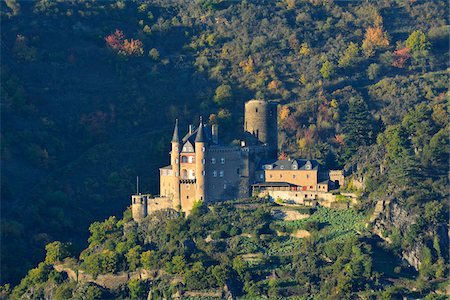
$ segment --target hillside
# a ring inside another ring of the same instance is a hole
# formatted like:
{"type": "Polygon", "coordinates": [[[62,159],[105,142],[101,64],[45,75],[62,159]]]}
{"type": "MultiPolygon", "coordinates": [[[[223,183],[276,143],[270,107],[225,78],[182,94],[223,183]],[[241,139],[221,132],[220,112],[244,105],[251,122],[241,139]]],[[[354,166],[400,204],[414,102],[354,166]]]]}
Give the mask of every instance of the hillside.
{"type": "Polygon", "coordinates": [[[172,210],[155,212],[139,225],[130,220],[130,211],[125,212],[123,219],[110,218],[102,222],[93,223],[90,228],[89,246],[81,254],[79,259],[69,258],[68,246],[57,242],[48,245],[45,261],[29,273],[13,291],[13,298],[21,297],[62,299],[75,298],[84,290],[88,298],[148,298],[155,299],[179,297],[190,299],[222,299],[228,297],[251,299],[267,296],[272,299],[308,294],[323,297],[351,298],[360,297],[396,297],[400,295],[419,296],[428,290],[424,289],[417,291],[414,279],[416,272],[393,255],[390,249],[384,247],[382,242],[373,238],[365,227],[365,216],[354,210],[336,210],[325,208],[291,208],[270,204],[264,199],[247,199],[203,207],[198,205],[187,219],[172,210]],[[279,216],[285,214],[293,215],[300,212],[302,219],[286,220],[279,216]],[[296,233],[302,231],[304,238],[299,238],[296,233]]]}
{"type": "MultiPolygon", "coordinates": [[[[44,259],[46,245],[56,240],[72,243],[74,256],[86,248],[90,223],[118,215],[129,205],[129,196],[134,190],[135,176],[140,175],[142,190],[157,194],[157,168],[167,163],[170,133],[175,118],[194,121],[201,115],[220,126],[225,141],[231,141],[241,129],[243,102],[253,98],[279,101],[280,152],[295,157],[315,158],[330,168],[344,167],[353,171],[355,180],[361,183],[359,212],[368,219],[376,206],[381,208],[368,229],[369,234],[351,241],[362,249],[373,244],[371,233],[378,234],[395,255],[405,258],[419,270],[418,284],[424,292],[433,289],[427,283],[447,277],[448,245],[448,189],[448,43],[448,7],[446,1],[319,1],[315,0],[257,1],[120,1],[56,0],[24,1],[6,0],[1,2],[1,185],[1,264],[1,283],[17,285],[29,269],[44,259]]],[[[317,278],[316,293],[331,291],[321,285],[327,277],[320,266],[317,274],[309,273],[303,276],[317,278]]],[[[204,268],[217,265],[217,258],[204,259],[204,268]]],[[[295,261],[291,267],[301,273],[303,262],[295,261]]],[[[251,274],[255,284],[261,274],[251,274]]],[[[363,280],[374,281],[371,274],[363,280]]],[[[357,190],[351,185],[345,189],[357,190]]]]}

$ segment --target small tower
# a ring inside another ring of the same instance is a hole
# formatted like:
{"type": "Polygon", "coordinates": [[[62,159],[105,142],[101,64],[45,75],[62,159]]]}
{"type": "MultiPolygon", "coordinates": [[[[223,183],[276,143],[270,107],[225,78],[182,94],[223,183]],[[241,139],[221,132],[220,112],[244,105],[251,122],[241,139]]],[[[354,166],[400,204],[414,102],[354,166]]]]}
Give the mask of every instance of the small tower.
{"type": "Polygon", "coordinates": [[[195,163],[196,167],[195,172],[196,181],[195,200],[206,201],[206,190],[205,181],[206,173],[205,169],[206,159],[206,148],[207,146],[206,141],[206,137],[202,120],[200,116],[200,122],[199,126],[195,140],[195,163]]]}
{"type": "Polygon", "coordinates": [[[148,196],[146,195],[136,194],[138,195],[132,195],[132,217],[134,221],[139,223],[140,222],[147,216],[147,210],[148,196]]]}
{"type": "Polygon", "coordinates": [[[180,188],[179,180],[180,176],[180,163],[179,159],[180,155],[180,142],[178,128],[178,119],[176,119],[175,126],[171,143],[171,162],[173,181],[173,204],[175,209],[179,209],[181,207],[180,188]]]}
{"type": "Polygon", "coordinates": [[[251,100],[245,103],[245,113],[244,130],[257,138],[262,143],[268,146],[272,153],[276,155],[278,148],[278,138],[277,115],[277,103],[269,102],[262,100],[251,100]]]}

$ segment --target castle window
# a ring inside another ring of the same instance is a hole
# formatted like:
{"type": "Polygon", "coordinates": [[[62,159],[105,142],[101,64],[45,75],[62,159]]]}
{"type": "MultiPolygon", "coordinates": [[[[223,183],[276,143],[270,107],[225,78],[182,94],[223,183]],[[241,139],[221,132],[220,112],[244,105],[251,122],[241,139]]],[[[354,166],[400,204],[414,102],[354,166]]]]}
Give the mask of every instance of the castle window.
{"type": "Polygon", "coordinates": [[[272,178],[272,175],[270,173],[269,177],[272,178]]]}
{"type": "Polygon", "coordinates": [[[202,171],[202,176],[205,176],[205,171],[202,171]]]}
{"type": "Polygon", "coordinates": [[[255,112],[258,113],[258,108],[255,108],[255,112]]]}
{"type": "Polygon", "coordinates": [[[190,185],[188,183],[186,186],[187,191],[188,190],[190,189],[190,185]]]}
{"type": "Polygon", "coordinates": [[[307,180],[309,178],[309,174],[307,174],[306,176],[307,180]]]}
{"type": "Polygon", "coordinates": [[[219,177],[223,177],[224,175],[224,171],[220,171],[219,173],[219,177]]]}
{"type": "Polygon", "coordinates": [[[310,189],[313,189],[313,186],[310,186],[310,189]]]}
{"type": "Polygon", "coordinates": [[[188,162],[188,158],[186,156],[182,156],[181,158],[181,162],[183,163],[187,163],[188,162]]]}
{"type": "Polygon", "coordinates": [[[188,162],[191,163],[193,163],[193,156],[189,156],[188,158],[188,162]]]}
{"type": "Polygon", "coordinates": [[[195,178],[195,171],[193,170],[191,170],[191,177],[194,178],[195,178]]]}
{"type": "Polygon", "coordinates": [[[281,179],[283,177],[281,173],[280,176],[281,179]]]}
{"type": "Polygon", "coordinates": [[[204,147],[202,147],[202,152],[205,152],[206,148],[204,147]]]}
{"type": "Polygon", "coordinates": [[[223,186],[223,189],[226,189],[227,187],[227,185],[225,183],[223,186]]]}
{"type": "Polygon", "coordinates": [[[296,177],[295,173],[293,176],[294,180],[296,177]]]}
{"type": "Polygon", "coordinates": [[[238,167],[237,169],[237,175],[241,174],[240,173],[240,169],[238,167]]]}
{"type": "Polygon", "coordinates": [[[225,158],[221,158],[220,162],[221,160],[221,164],[225,164],[225,158]]]}
{"type": "Polygon", "coordinates": [[[282,165],[281,164],[280,169],[284,169],[284,165],[282,165]]]}
{"type": "Polygon", "coordinates": [[[259,129],[257,129],[256,132],[256,137],[259,138],[259,129]]]}
{"type": "Polygon", "coordinates": [[[216,159],[214,158],[212,158],[211,161],[212,164],[215,164],[216,163],[216,159]]]}
{"type": "Polygon", "coordinates": [[[260,174],[260,179],[263,180],[264,179],[264,175],[262,174],[260,174]]]}
{"type": "Polygon", "coordinates": [[[205,164],[205,159],[202,159],[202,164],[205,164]]]}
{"type": "Polygon", "coordinates": [[[213,177],[217,177],[217,172],[215,169],[213,172],[213,177]]]}

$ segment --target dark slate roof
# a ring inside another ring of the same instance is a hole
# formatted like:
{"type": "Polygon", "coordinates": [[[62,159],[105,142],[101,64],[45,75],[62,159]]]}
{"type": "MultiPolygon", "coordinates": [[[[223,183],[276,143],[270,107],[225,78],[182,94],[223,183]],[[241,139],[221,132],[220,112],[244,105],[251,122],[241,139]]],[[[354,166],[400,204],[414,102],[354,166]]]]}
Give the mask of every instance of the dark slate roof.
{"type": "Polygon", "coordinates": [[[206,142],[206,138],[207,139],[205,132],[204,134],[205,129],[202,121],[200,118],[200,122],[199,127],[197,130],[197,134],[195,140],[195,142],[206,142]]]}
{"type": "MultiPolygon", "coordinates": [[[[195,144],[196,138],[198,134],[199,128],[194,129],[190,135],[189,131],[182,139],[182,141],[183,145],[186,141],[188,141],[193,145],[195,144]]],[[[211,134],[210,129],[203,125],[203,131],[202,135],[203,135],[204,142],[209,143],[211,143],[212,137],[211,139],[211,134]]]]}
{"type": "Polygon", "coordinates": [[[318,160],[310,159],[312,160],[302,159],[293,159],[289,160],[268,160],[261,162],[259,169],[285,170],[308,170],[307,166],[310,165],[310,170],[318,170],[320,164],[316,161],[318,160]]]}
{"type": "Polygon", "coordinates": [[[176,119],[175,126],[172,139],[172,142],[178,142],[181,140],[179,140],[178,119],[176,119]]]}

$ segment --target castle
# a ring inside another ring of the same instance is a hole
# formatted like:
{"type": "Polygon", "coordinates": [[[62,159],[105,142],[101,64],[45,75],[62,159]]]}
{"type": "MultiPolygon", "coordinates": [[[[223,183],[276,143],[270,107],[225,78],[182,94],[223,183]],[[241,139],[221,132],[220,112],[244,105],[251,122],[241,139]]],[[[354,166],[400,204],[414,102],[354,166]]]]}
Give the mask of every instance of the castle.
{"type": "Polygon", "coordinates": [[[266,195],[273,196],[279,193],[285,196],[299,199],[305,203],[318,198],[322,194],[344,182],[343,171],[323,171],[317,160],[289,159],[281,160],[277,159],[278,144],[277,104],[260,100],[251,100],[245,103],[244,134],[240,139],[240,145],[221,145],[219,138],[219,125],[206,126],[201,119],[197,128],[190,124],[186,134],[181,138],[177,119],[171,140],[170,165],[159,168],[160,182],[160,195],[155,197],[149,195],[139,194],[132,196],[132,214],[135,221],[139,222],[152,211],[169,208],[183,211],[189,213],[196,201],[202,201],[207,203],[248,197],[252,195],[266,195]]]}

